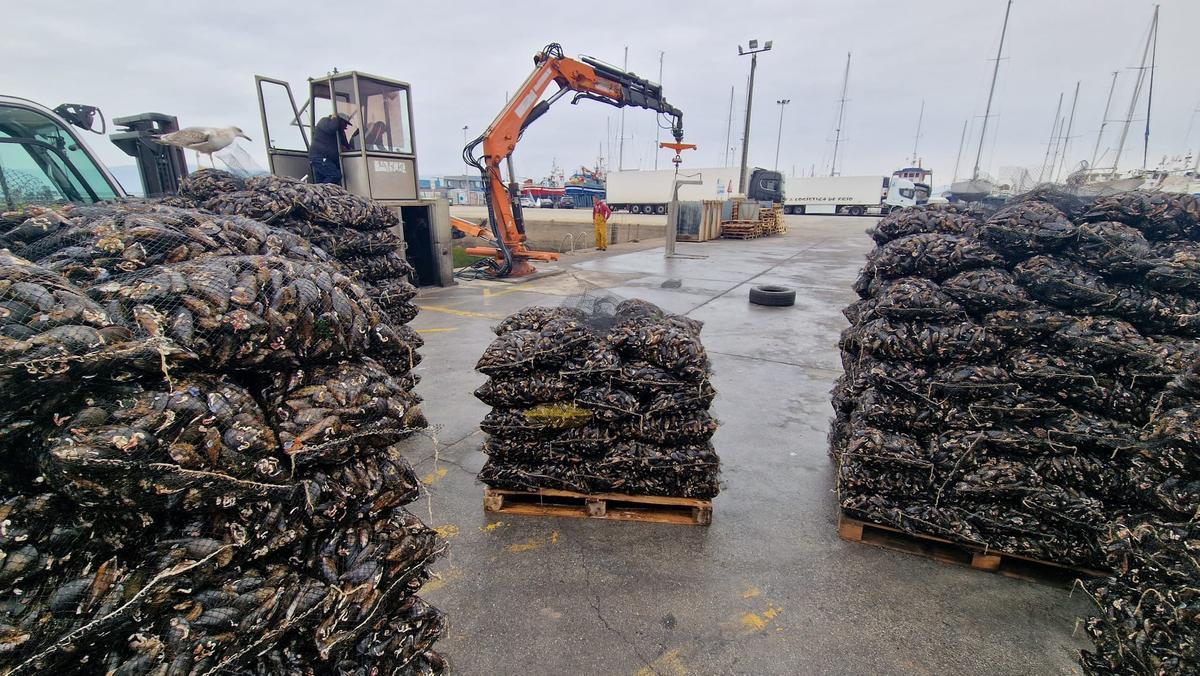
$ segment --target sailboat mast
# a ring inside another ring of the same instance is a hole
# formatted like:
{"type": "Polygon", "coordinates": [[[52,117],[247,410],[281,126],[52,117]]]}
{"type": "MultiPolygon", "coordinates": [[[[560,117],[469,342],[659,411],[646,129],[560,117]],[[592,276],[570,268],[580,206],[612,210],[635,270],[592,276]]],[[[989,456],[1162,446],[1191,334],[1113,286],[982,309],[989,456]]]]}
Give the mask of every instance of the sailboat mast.
{"type": "Polygon", "coordinates": [[[965,139],[967,132],[968,124],[969,120],[964,120],[962,132],[960,138],[960,145],[956,157],[956,161],[953,178],[951,183],[957,182],[962,153],[965,143],[965,139]]]}
{"type": "Polygon", "coordinates": [[[1123,125],[1112,168],[1114,177],[1119,170],[1119,161],[1122,154],[1139,97],[1141,88],[1145,78],[1146,63],[1152,42],[1157,29],[1158,15],[1158,6],[1156,6],[1147,39],[1130,103],[1123,125]]]}
{"type": "Polygon", "coordinates": [[[1041,168],[1039,172],[1038,183],[1042,183],[1048,164],[1051,162],[1050,157],[1052,147],[1055,147],[1056,141],[1056,136],[1059,130],[1063,93],[1060,92],[1053,123],[1050,137],[1048,141],[1046,152],[1041,168]]]}
{"type": "Polygon", "coordinates": [[[923,120],[923,113],[926,101],[922,100],[921,104],[916,133],[914,140],[914,149],[912,157],[912,164],[917,166],[918,149],[919,141],[921,134],[921,128],[923,120]]]}
{"type": "Polygon", "coordinates": [[[1114,71],[1112,81],[1100,127],[1093,152],[1089,168],[1094,167],[1097,161],[1099,146],[1101,142],[1105,128],[1108,122],[1108,117],[1117,78],[1119,71],[1114,71]]]}
{"type": "Polygon", "coordinates": [[[1063,140],[1062,155],[1062,159],[1058,169],[1051,178],[1051,181],[1057,181],[1059,175],[1067,163],[1067,153],[1070,143],[1078,96],[1081,81],[1077,81],[1073,98],[1065,136],[1063,140]]]}
{"type": "Polygon", "coordinates": [[[1011,8],[1012,0],[1007,0],[1006,11],[992,77],[982,125],[979,144],[972,174],[972,180],[978,179],[983,148],[997,77],[1011,8]]]}
{"type": "Polygon", "coordinates": [[[851,53],[848,52],[839,107],[838,121],[835,131],[835,142],[833,150],[833,157],[831,163],[831,171],[830,176],[837,176],[836,169],[837,156],[840,143],[841,132],[844,119],[844,112],[846,100],[848,77],[850,66],[851,53]]]}
{"type": "Polygon", "coordinates": [[[1153,46],[1151,50],[1151,61],[1145,124],[1143,156],[1142,168],[1145,169],[1147,162],[1149,137],[1150,133],[1151,109],[1152,105],[1154,81],[1156,63],[1157,41],[1157,16],[1158,6],[1156,5],[1156,14],[1154,22],[1154,37],[1153,46]]]}

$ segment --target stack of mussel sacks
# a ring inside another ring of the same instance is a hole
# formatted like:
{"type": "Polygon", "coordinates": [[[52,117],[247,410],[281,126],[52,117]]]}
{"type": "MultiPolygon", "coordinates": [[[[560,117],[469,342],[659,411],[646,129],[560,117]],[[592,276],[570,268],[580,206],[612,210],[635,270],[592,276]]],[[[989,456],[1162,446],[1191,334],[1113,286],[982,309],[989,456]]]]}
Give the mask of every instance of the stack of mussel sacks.
{"type": "Polygon", "coordinates": [[[841,507],[853,517],[1067,565],[1122,571],[1121,581],[1101,585],[1096,594],[1105,615],[1090,623],[1100,652],[1084,659],[1093,673],[1156,673],[1147,661],[1130,667],[1137,655],[1184,649],[1170,640],[1187,632],[1164,630],[1154,605],[1138,602],[1150,588],[1161,602],[1181,574],[1141,575],[1147,555],[1191,560],[1192,648],[1194,656],[1195,539],[1143,534],[1174,533],[1200,515],[1200,400],[1200,204],[1190,196],[1136,191],[1087,201],[1037,190],[985,218],[953,207],[910,208],[881,220],[871,233],[877,243],[855,287],[861,299],[844,311],[851,324],[840,339],[845,373],[833,391],[834,420],[830,437],[841,507]]]}
{"type": "Polygon", "coordinates": [[[285,177],[261,176],[243,180],[225,171],[205,169],[192,174],[182,183],[180,197],[192,200],[193,205],[220,214],[246,216],[302,236],[342,263],[349,274],[362,281],[371,297],[399,324],[405,324],[416,316],[418,308],[410,302],[417,292],[411,281],[413,270],[401,252],[401,238],[393,231],[400,223],[394,212],[371,201],[354,196],[337,184],[311,184],[285,177]]]}
{"type": "Polygon", "coordinates": [[[183,208],[174,199],[81,206],[66,212],[31,210],[0,219],[0,529],[0,673],[51,673],[55,670],[124,674],[210,673],[301,674],[441,673],[446,664],[431,648],[445,629],[445,616],[415,595],[445,542],[403,507],[420,497],[420,483],[401,452],[402,440],[426,426],[411,367],[421,340],[390,317],[341,263],[300,235],[248,218],[183,208]]]}
{"type": "Polygon", "coordinates": [[[710,441],[718,423],[707,412],[716,393],[710,382],[710,363],[700,340],[700,322],[668,313],[643,300],[626,300],[607,312],[595,309],[587,313],[575,307],[530,307],[508,317],[494,329],[498,337],[486,350],[475,368],[490,377],[474,394],[493,408],[480,425],[488,437],[482,449],[489,457],[478,478],[490,487],[517,490],[558,489],[586,493],[614,493],[710,499],[719,492],[719,460],[710,441]]]}

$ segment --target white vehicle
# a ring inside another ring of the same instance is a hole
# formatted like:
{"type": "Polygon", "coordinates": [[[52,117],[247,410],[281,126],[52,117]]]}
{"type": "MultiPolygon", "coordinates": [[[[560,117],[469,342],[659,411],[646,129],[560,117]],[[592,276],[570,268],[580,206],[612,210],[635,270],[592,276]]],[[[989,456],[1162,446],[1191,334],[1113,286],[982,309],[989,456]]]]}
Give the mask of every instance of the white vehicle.
{"type": "MultiPolygon", "coordinates": [[[[613,210],[640,213],[665,214],[669,203],[676,173],[674,169],[653,171],[638,171],[632,170],[608,173],[606,187],[606,201],[613,210]]],[[[699,185],[685,185],[680,188],[679,197],[680,201],[723,200],[738,192],[740,172],[739,167],[699,168],[680,167],[679,178],[699,178],[704,182],[699,185]]],[[[747,198],[755,201],[780,202],[782,197],[783,181],[779,172],[757,168],[748,169],[747,198]]]]}
{"type": "Polygon", "coordinates": [[[527,196],[522,196],[519,200],[519,205],[523,208],[536,208],[537,204],[533,197],[527,196]]]}
{"type": "Polygon", "coordinates": [[[830,177],[790,178],[787,183],[787,195],[784,201],[784,210],[787,214],[884,215],[892,210],[917,205],[915,184],[907,179],[885,176],[838,176],[830,177]]]}

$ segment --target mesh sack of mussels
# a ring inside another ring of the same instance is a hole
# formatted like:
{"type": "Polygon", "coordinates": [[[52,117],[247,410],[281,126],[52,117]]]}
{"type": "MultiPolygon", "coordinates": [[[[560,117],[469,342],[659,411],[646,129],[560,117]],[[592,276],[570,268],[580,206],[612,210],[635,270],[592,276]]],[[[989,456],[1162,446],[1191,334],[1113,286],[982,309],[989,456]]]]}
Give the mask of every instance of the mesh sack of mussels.
{"type": "Polygon", "coordinates": [[[1095,569],[1111,565],[1101,541],[1105,525],[1126,514],[1151,513],[1168,522],[1186,521],[1200,515],[1200,449],[1189,426],[1197,423],[1197,365],[1200,360],[1200,310],[1193,281],[1200,248],[1200,206],[1191,196],[1133,192],[1089,200],[1045,188],[1016,199],[989,215],[949,206],[908,209],[884,217],[870,233],[877,245],[854,287],[860,298],[843,312],[851,324],[840,338],[844,373],[833,390],[834,417],[830,437],[842,507],[854,515],[916,533],[946,537],[1015,554],[1095,569]]]}
{"type": "Polygon", "coordinates": [[[719,460],[710,441],[718,425],[708,411],[716,393],[710,381],[710,364],[700,340],[700,322],[668,313],[643,300],[586,299],[574,306],[526,308],[508,317],[493,329],[498,336],[479,359],[476,369],[490,377],[474,394],[493,409],[479,425],[488,436],[482,449],[489,457],[478,478],[490,487],[515,490],[562,489],[585,493],[603,492],[711,499],[719,490],[719,460]]]}
{"type": "Polygon", "coordinates": [[[1116,576],[1085,584],[1098,610],[1087,622],[1086,630],[1094,645],[1093,649],[1082,653],[1081,662],[1085,674],[1091,676],[1200,675],[1200,524],[1196,521],[1178,522],[1130,519],[1113,522],[1105,531],[1102,542],[1116,576]]]}
{"type": "MultiPolygon", "coordinates": [[[[421,484],[404,455],[404,440],[427,426],[417,394],[420,337],[382,309],[367,290],[367,282],[300,234],[251,219],[151,201],[129,201],[56,211],[35,211],[0,222],[7,248],[0,255],[0,523],[0,674],[39,673],[57,669],[133,674],[233,672],[251,674],[358,673],[433,674],[448,668],[432,645],[446,630],[445,617],[416,595],[445,544],[404,507],[421,497],[421,484]]],[[[217,175],[196,184],[195,191],[227,189],[232,184],[217,175]]],[[[321,218],[357,218],[331,209],[321,218]]]]}
{"type": "Polygon", "coordinates": [[[194,173],[181,183],[181,195],[193,199],[195,204],[218,214],[248,217],[268,223],[280,230],[301,237],[341,263],[349,274],[363,282],[368,293],[397,323],[406,323],[416,316],[417,308],[410,302],[417,292],[411,281],[413,270],[400,251],[401,240],[392,229],[399,225],[398,217],[392,211],[357,196],[334,184],[311,184],[284,177],[268,176],[243,180],[220,170],[205,169],[194,173]]]}

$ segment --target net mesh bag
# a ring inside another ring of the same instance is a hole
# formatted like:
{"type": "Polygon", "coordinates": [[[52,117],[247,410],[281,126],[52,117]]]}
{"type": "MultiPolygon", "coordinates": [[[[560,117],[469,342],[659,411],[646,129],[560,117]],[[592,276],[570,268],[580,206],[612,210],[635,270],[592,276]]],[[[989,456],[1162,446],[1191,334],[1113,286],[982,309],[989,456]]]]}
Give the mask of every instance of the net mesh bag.
{"type": "Polygon", "coordinates": [[[841,508],[852,516],[921,535],[1113,574],[1085,584],[1097,606],[1086,627],[1095,647],[1080,655],[1085,674],[1194,674],[1200,635],[1195,619],[1198,542],[1194,524],[1200,512],[1200,388],[1196,374],[1200,348],[1196,326],[1200,207],[1193,196],[1138,191],[1095,198],[1044,186],[1014,199],[986,219],[964,210],[935,207],[908,209],[882,219],[870,233],[877,245],[853,287],[860,298],[843,312],[850,324],[840,338],[844,372],[831,393],[835,413],[829,436],[841,508]]]}
{"type": "Polygon", "coordinates": [[[710,441],[718,423],[707,412],[716,394],[710,380],[711,366],[700,340],[701,323],[683,316],[673,315],[646,301],[600,295],[581,297],[559,307],[528,307],[507,317],[495,327],[496,339],[486,348],[475,368],[490,378],[476,392],[476,397],[493,407],[480,425],[488,437],[482,448],[489,457],[478,478],[490,487],[517,490],[560,489],[586,493],[602,492],[711,499],[719,490],[719,460],[710,441]]]}

